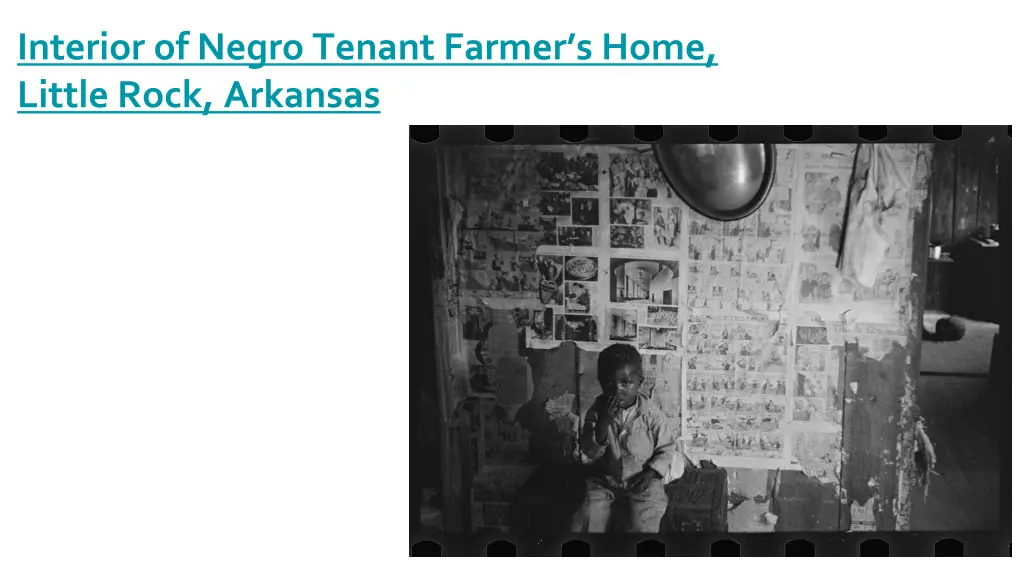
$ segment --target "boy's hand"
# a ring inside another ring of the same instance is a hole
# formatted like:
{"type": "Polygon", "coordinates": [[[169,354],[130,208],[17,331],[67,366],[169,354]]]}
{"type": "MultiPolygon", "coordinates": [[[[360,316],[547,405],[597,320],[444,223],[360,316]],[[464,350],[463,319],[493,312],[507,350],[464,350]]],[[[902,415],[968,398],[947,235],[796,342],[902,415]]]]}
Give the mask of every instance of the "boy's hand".
{"type": "Polygon", "coordinates": [[[608,432],[612,427],[613,422],[618,409],[618,398],[612,397],[607,401],[599,414],[596,429],[596,438],[599,443],[603,444],[608,441],[608,432]]]}
{"type": "Polygon", "coordinates": [[[601,424],[607,425],[613,423],[619,408],[619,402],[618,398],[614,396],[608,399],[600,415],[601,424]]]}
{"type": "Polygon", "coordinates": [[[659,479],[661,478],[660,474],[649,468],[646,468],[630,480],[628,486],[629,491],[636,493],[641,493],[647,490],[655,479],[659,479]]]}

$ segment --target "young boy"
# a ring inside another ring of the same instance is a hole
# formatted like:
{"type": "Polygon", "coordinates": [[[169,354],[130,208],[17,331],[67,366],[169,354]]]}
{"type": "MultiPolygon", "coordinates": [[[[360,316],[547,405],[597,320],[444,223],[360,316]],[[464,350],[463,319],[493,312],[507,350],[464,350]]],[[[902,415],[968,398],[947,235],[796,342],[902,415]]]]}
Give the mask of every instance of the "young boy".
{"type": "Polygon", "coordinates": [[[582,450],[595,464],[594,475],[587,480],[586,498],[572,520],[572,530],[576,532],[605,532],[609,530],[613,504],[624,505],[625,516],[621,525],[627,532],[657,532],[667,504],[662,478],[668,473],[673,458],[674,442],[665,417],[650,399],[638,394],[643,378],[642,358],[634,347],[624,344],[614,344],[602,351],[598,359],[598,377],[603,393],[586,414],[581,439],[582,450]]]}

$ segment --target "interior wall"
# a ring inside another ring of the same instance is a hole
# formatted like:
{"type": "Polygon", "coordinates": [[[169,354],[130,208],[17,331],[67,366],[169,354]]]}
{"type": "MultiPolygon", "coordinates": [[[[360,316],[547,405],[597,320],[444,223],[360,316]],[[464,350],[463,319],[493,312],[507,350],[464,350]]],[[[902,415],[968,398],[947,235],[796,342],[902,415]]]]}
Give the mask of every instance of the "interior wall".
{"type": "Polygon", "coordinates": [[[770,197],[756,214],[740,222],[723,223],[703,218],[681,203],[663,181],[651,155],[632,147],[471,147],[447,149],[448,201],[460,207],[457,250],[446,258],[457,270],[458,324],[451,324],[450,383],[468,452],[470,529],[507,529],[522,488],[540,463],[581,463],[577,440],[582,415],[600,392],[595,378],[596,353],[613,342],[626,341],[641,349],[645,362],[646,388],[679,431],[678,449],[693,461],[708,460],[729,469],[730,531],[892,529],[900,435],[905,420],[908,349],[918,345],[908,330],[916,315],[911,296],[915,249],[914,222],[926,197],[931,148],[917,145],[885,145],[903,184],[881,222],[887,246],[873,286],[858,288],[842,278],[835,266],[849,186],[860,150],[854,145],[778,146],[778,169],[770,197]]]}
{"type": "Polygon", "coordinates": [[[976,233],[988,234],[991,224],[998,224],[998,160],[994,142],[977,144],[969,142],[963,143],[957,142],[935,144],[929,239],[931,243],[948,247],[961,244],[976,233]]]}

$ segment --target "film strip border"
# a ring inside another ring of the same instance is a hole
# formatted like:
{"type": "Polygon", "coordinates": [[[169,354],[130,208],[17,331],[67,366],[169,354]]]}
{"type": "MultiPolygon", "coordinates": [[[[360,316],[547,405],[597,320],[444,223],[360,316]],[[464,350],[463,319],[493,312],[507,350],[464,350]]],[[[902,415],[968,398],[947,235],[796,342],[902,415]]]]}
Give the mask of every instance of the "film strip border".
{"type": "Polygon", "coordinates": [[[528,126],[495,125],[475,126],[438,126],[412,125],[410,129],[410,137],[413,143],[444,145],[486,145],[491,144],[518,145],[601,144],[647,144],[664,140],[684,144],[718,143],[914,143],[988,140],[994,138],[997,143],[1009,143],[1012,136],[1012,126],[967,126],[937,125],[902,126],[872,125],[848,126],[812,126],[808,125],[760,126],[713,125],[709,126],[612,126],[570,125],[528,126]]]}
{"type": "Polygon", "coordinates": [[[507,539],[507,535],[446,538],[443,544],[429,540],[415,541],[411,544],[410,556],[415,557],[586,557],[595,556],[628,557],[704,557],[775,556],[796,557],[819,556],[846,557],[962,557],[1010,556],[1010,544],[989,532],[957,532],[948,534],[933,532],[873,532],[869,533],[788,533],[715,534],[708,533],[573,535],[573,539],[515,543],[507,539]]]}
{"type": "MultiPolygon", "coordinates": [[[[540,540],[520,540],[514,535],[410,533],[410,556],[638,556],[702,557],[753,556],[883,556],[897,557],[965,556],[970,557],[1011,556],[1009,514],[1000,519],[1000,531],[858,532],[688,533],[576,535],[540,540]]],[[[510,145],[649,144],[663,139],[680,144],[725,143],[938,143],[949,142],[994,144],[1000,159],[1000,171],[1011,172],[1012,125],[949,126],[945,125],[892,126],[787,125],[739,126],[524,125],[430,126],[410,125],[410,146],[510,145]]],[[[1005,236],[1010,237],[1010,178],[1000,178],[1000,224],[1005,236]]],[[[1011,456],[1008,443],[1000,444],[1000,501],[1009,502],[1009,471],[1011,456]]],[[[1008,425],[1010,416],[1009,386],[998,386],[1006,396],[1000,420],[1008,425]]],[[[1000,348],[1009,349],[1011,325],[1008,321],[1001,327],[1000,348]]],[[[991,375],[1008,374],[1008,366],[992,366],[991,375]]],[[[1009,242],[1004,265],[1010,269],[1009,242]]],[[[1006,282],[1004,300],[1008,301],[1010,284],[1006,282]]]]}

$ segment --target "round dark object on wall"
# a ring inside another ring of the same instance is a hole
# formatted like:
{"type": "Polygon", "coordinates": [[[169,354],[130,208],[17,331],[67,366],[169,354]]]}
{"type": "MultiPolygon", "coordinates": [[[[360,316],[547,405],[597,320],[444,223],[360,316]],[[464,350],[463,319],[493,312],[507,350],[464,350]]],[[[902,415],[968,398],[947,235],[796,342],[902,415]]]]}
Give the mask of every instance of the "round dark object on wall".
{"type": "Polygon", "coordinates": [[[767,197],[773,183],[775,170],[775,147],[771,144],[676,144],[659,142],[654,145],[654,152],[668,182],[685,203],[704,216],[721,221],[732,221],[744,218],[755,212],[767,197]]]}

